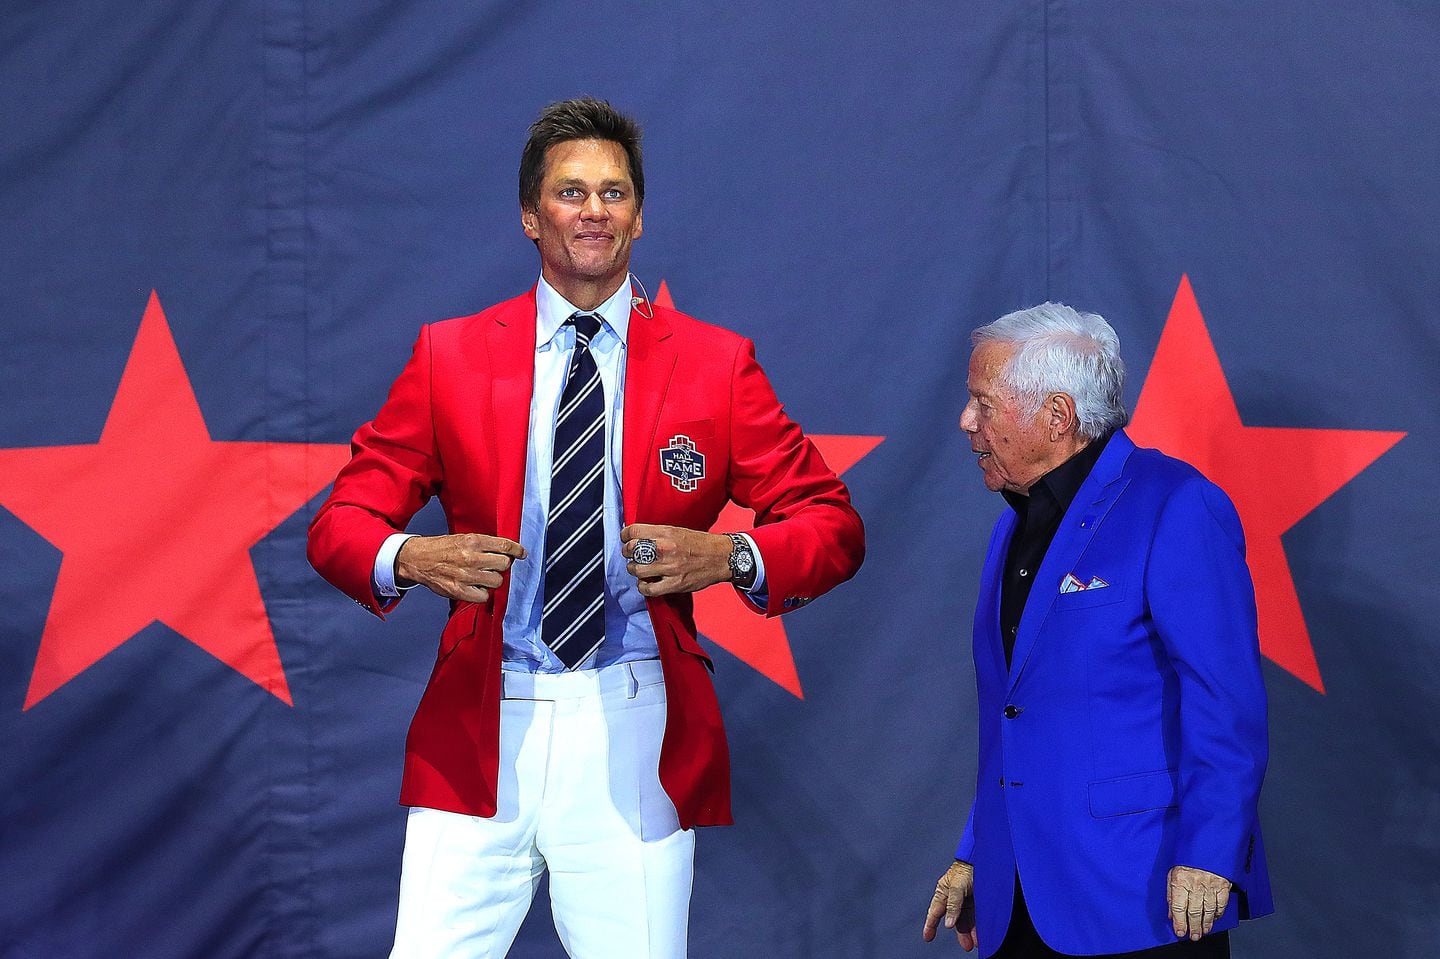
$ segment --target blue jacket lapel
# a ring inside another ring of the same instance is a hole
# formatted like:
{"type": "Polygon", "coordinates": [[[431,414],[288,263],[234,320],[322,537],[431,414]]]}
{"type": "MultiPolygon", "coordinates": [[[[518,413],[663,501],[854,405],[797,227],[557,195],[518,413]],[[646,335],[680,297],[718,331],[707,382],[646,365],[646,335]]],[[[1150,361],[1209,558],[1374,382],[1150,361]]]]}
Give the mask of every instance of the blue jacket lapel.
{"type": "MultiPolygon", "coordinates": [[[[975,652],[977,656],[987,649],[992,657],[996,676],[1004,676],[1006,671],[999,620],[1000,600],[1005,561],[1017,521],[1015,512],[1007,508],[997,520],[989,545],[980,583],[980,592],[977,600],[974,629],[978,632],[975,652]]],[[[982,665],[977,661],[977,669],[982,665]]]]}
{"type": "MultiPolygon", "coordinates": [[[[1021,619],[1012,658],[1008,689],[1013,691],[1059,594],[1059,585],[1066,572],[1071,571],[1089,544],[1095,532],[1128,483],[1122,469],[1136,446],[1121,430],[1109,442],[1066,512],[1038,571],[1021,619]]],[[[1004,553],[999,559],[1003,577],[1004,553]]],[[[994,603],[998,615],[998,590],[994,603]]]]}

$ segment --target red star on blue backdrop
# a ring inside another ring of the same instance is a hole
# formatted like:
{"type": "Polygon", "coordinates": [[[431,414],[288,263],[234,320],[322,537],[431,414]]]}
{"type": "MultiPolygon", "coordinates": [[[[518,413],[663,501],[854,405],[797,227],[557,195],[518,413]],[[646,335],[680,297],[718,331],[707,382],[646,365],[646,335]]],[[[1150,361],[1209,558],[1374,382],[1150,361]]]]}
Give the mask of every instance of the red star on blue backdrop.
{"type": "Polygon", "coordinates": [[[346,445],[215,441],[209,434],[158,299],[153,291],[98,444],[0,450],[0,503],[62,552],[61,564],[25,701],[27,710],[152,623],[159,621],[288,704],[291,698],[249,550],[331,481],[350,453],[346,445]]]}
{"type": "Polygon", "coordinates": [[[1247,558],[1255,584],[1261,648],[1265,656],[1318,691],[1325,689],[1280,536],[1401,440],[1406,433],[1362,430],[1254,427],[1243,424],[1187,276],[1182,277],[1128,431],[1134,440],[1189,462],[1228,493],[1238,510],[1246,534],[1247,558]]]}

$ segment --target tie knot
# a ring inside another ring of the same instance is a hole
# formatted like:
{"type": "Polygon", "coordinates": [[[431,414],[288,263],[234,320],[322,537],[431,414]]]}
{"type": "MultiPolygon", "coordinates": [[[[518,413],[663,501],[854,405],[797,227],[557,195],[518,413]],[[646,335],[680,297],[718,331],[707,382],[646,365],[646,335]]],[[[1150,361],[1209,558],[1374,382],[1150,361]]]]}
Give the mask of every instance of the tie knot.
{"type": "Polygon", "coordinates": [[[569,319],[576,331],[579,345],[588,348],[589,344],[598,333],[601,326],[601,320],[598,315],[591,313],[577,312],[569,319]]]}

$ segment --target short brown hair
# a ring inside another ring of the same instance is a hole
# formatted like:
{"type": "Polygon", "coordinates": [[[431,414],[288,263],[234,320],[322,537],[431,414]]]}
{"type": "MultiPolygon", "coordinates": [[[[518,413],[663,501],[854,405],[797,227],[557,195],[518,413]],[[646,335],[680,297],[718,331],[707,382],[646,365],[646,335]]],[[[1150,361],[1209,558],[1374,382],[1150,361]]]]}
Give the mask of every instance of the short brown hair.
{"type": "Polygon", "coordinates": [[[530,128],[529,136],[522,153],[519,174],[519,196],[522,209],[533,210],[538,207],[547,149],[555,144],[575,140],[592,139],[616,142],[625,150],[630,176],[634,185],[637,209],[644,204],[644,181],[641,150],[641,130],[637,122],[613,108],[608,101],[587,96],[553,103],[543,109],[530,128]]]}

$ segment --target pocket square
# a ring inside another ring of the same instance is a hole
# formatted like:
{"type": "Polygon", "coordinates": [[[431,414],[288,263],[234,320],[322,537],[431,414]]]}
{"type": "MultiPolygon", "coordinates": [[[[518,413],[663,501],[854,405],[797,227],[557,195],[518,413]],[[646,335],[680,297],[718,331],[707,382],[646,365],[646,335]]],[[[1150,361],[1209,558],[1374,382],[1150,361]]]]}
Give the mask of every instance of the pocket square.
{"type": "Polygon", "coordinates": [[[1107,588],[1110,584],[1097,576],[1092,576],[1087,582],[1080,579],[1072,572],[1065,575],[1061,582],[1059,592],[1063,594],[1095,589],[1107,588]]]}

